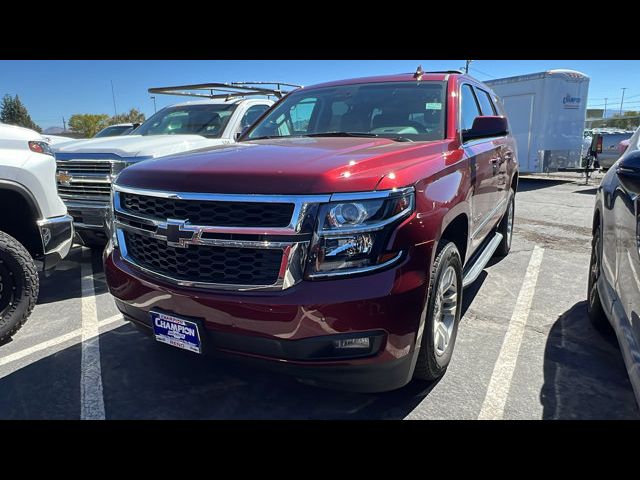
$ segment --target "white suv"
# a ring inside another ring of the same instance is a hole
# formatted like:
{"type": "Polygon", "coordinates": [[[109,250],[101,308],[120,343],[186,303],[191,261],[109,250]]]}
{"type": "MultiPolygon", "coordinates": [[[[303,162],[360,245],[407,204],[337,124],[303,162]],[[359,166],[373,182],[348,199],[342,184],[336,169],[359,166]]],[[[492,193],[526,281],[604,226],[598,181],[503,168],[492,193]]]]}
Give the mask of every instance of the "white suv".
{"type": "Polygon", "coordinates": [[[38,269],[51,269],[68,254],[73,240],[72,218],[67,214],[66,207],[57,194],[55,178],[56,165],[49,144],[39,133],[22,127],[0,124],[0,203],[2,207],[0,217],[0,342],[10,337],[25,322],[36,302],[39,289],[38,269]]]}
{"type": "Polygon", "coordinates": [[[108,215],[112,180],[127,166],[142,161],[168,155],[235,143],[239,135],[265,113],[275,102],[268,97],[281,98],[289,92],[281,91],[282,86],[299,87],[291,84],[241,83],[203,84],[149,89],[149,93],[202,97],[206,99],[177,104],[160,110],[132,132],[122,136],[91,139],[53,146],[58,167],[58,191],[74,220],[75,229],[82,244],[89,247],[103,247],[108,237],[108,215]]]}

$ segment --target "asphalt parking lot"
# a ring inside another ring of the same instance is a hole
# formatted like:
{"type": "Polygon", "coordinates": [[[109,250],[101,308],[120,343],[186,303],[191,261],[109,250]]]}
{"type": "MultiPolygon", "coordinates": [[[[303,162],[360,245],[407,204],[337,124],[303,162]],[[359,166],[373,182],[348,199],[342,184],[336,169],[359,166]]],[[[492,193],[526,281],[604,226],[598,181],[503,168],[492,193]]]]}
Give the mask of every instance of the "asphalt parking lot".
{"type": "Polygon", "coordinates": [[[291,378],[212,358],[207,358],[159,344],[122,320],[106,288],[99,254],[77,246],[51,277],[42,278],[40,298],[31,318],[11,341],[0,346],[0,419],[446,419],[640,419],[639,412],[614,335],[604,336],[593,329],[586,316],[586,291],[590,244],[590,227],[595,188],[574,182],[522,179],[516,202],[516,219],[512,251],[508,257],[492,263],[464,294],[464,313],[451,366],[443,379],[427,388],[414,385],[383,394],[344,393],[304,385],[291,378]]]}

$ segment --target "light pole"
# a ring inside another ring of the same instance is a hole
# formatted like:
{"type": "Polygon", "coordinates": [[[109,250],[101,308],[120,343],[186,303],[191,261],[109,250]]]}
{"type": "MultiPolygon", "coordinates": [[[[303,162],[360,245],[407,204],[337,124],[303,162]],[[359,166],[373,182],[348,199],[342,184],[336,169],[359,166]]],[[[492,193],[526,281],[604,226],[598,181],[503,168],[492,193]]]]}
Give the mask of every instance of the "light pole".
{"type": "Polygon", "coordinates": [[[115,95],[113,81],[111,80],[112,97],[113,101],[114,111],[114,115],[117,116],[117,112],[115,95]]]}
{"type": "Polygon", "coordinates": [[[622,116],[623,108],[624,97],[625,91],[627,88],[625,87],[623,88],[622,89],[622,97],[620,107],[620,116],[622,116]]]}
{"type": "Polygon", "coordinates": [[[603,119],[606,119],[607,105],[608,98],[604,98],[605,102],[604,106],[603,119]]]}
{"type": "Polygon", "coordinates": [[[156,97],[154,96],[149,97],[153,100],[154,108],[154,113],[156,113],[157,112],[156,107],[156,97]]]}
{"type": "Polygon", "coordinates": [[[465,74],[468,74],[469,68],[470,63],[474,60],[466,60],[465,69],[465,74]]]}

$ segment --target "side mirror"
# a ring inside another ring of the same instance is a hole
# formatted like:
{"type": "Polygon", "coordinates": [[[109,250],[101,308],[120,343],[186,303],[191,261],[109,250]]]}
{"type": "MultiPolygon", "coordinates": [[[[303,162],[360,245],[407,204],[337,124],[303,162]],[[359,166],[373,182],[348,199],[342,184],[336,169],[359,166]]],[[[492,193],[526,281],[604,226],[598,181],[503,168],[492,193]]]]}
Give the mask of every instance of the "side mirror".
{"type": "Polygon", "coordinates": [[[508,134],[508,123],[506,117],[500,116],[481,116],[475,118],[471,129],[463,131],[462,137],[464,142],[475,139],[504,136],[504,135],[508,134]]]}
{"type": "Polygon", "coordinates": [[[640,194],[640,150],[636,150],[621,158],[616,168],[616,172],[623,187],[628,191],[635,194],[640,194]]]}
{"type": "Polygon", "coordinates": [[[245,127],[240,131],[235,134],[235,140],[237,141],[246,133],[249,128],[250,127],[245,127]]]}

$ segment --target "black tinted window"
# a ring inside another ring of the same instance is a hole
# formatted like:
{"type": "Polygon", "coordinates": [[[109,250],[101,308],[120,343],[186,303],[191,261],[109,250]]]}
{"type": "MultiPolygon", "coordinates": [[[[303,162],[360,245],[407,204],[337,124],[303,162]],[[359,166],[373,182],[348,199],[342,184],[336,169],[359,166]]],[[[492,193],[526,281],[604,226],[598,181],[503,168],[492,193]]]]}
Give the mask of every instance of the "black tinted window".
{"type": "Polygon", "coordinates": [[[489,94],[485,91],[480,89],[475,89],[477,98],[484,116],[493,116],[497,115],[496,107],[494,106],[489,94]]]}
{"type": "Polygon", "coordinates": [[[461,94],[461,129],[466,130],[471,129],[475,118],[481,115],[472,88],[469,84],[462,85],[461,94]]]}

